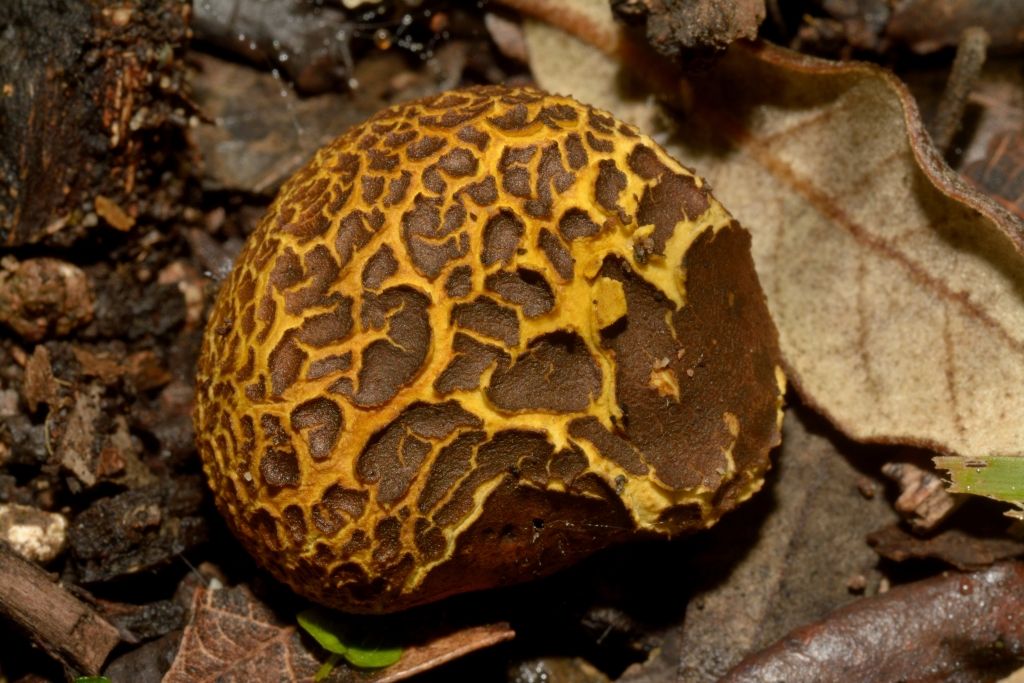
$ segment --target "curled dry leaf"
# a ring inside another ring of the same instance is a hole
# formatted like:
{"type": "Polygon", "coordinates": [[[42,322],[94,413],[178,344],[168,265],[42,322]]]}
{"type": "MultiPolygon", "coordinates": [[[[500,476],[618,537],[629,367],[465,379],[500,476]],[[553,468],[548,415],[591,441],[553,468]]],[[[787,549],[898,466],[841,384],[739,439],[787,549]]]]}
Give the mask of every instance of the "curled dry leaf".
{"type": "Polygon", "coordinates": [[[258,601],[247,590],[240,588],[207,589],[199,587],[193,596],[191,621],[185,629],[177,656],[164,678],[164,683],[185,683],[191,681],[210,681],[223,679],[246,680],[252,683],[271,679],[289,681],[312,680],[321,664],[307,649],[294,626],[284,625],[269,608],[258,601]]]}
{"type": "MultiPolygon", "coordinates": [[[[863,441],[917,445],[968,457],[991,452],[1024,456],[1024,421],[1012,417],[1024,414],[1024,228],[1010,213],[964,184],[934,153],[909,92],[895,76],[875,66],[810,59],[772,46],[733,45],[711,70],[691,80],[693,108],[679,123],[666,149],[706,177],[722,201],[752,233],[755,262],[777,327],[789,375],[806,400],[850,436],[863,441]]],[[[616,79],[562,80],[563,60],[557,50],[531,50],[531,66],[540,85],[587,100],[592,92],[615,93],[616,79]]],[[[566,5],[554,21],[596,45],[616,45],[614,54],[627,54],[608,12],[603,24],[595,20],[590,2],[585,23],[566,5]]],[[[527,23],[528,43],[550,37],[553,28],[527,23]]]]}
{"type": "Polygon", "coordinates": [[[885,594],[861,600],[838,610],[824,620],[795,630],[768,648],[745,659],[721,679],[721,683],[827,681],[983,681],[1020,666],[1020,654],[1024,646],[1024,621],[1019,618],[1024,592],[1024,563],[1004,563],[974,574],[949,574],[895,588],[885,594]]]}
{"type": "MultiPolygon", "coordinates": [[[[326,656],[311,650],[295,625],[287,623],[243,587],[213,589],[199,588],[193,597],[191,621],[184,631],[178,653],[163,683],[193,683],[197,681],[243,680],[248,683],[312,681],[320,668],[326,656]]],[[[515,633],[506,624],[497,623],[454,630],[406,647],[400,660],[388,668],[370,671],[356,670],[341,663],[336,666],[325,680],[334,683],[390,683],[408,678],[474,651],[513,638],[515,633]]]]}

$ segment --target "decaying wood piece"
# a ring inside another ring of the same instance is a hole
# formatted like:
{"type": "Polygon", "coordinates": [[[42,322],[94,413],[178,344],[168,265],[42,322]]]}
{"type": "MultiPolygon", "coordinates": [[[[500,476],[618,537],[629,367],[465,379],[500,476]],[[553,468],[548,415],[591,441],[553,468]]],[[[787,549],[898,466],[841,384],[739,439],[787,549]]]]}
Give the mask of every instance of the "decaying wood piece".
{"type": "Polygon", "coordinates": [[[50,654],[78,670],[91,675],[98,674],[101,666],[120,639],[117,629],[86,604],[76,598],[59,584],[53,582],[46,572],[15,554],[4,543],[0,543],[0,614],[9,618],[26,630],[34,640],[50,654]]]}
{"type": "Polygon", "coordinates": [[[160,175],[183,146],[175,143],[175,130],[186,122],[189,106],[183,94],[185,69],[178,56],[187,39],[190,4],[181,0],[145,0],[128,7],[112,0],[93,2],[12,0],[0,4],[0,55],[0,152],[0,245],[11,246],[30,243],[69,244],[102,223],[116,230],[130,230],[137,216],[175,205],[176,183],[160,183],[160,175]]]}

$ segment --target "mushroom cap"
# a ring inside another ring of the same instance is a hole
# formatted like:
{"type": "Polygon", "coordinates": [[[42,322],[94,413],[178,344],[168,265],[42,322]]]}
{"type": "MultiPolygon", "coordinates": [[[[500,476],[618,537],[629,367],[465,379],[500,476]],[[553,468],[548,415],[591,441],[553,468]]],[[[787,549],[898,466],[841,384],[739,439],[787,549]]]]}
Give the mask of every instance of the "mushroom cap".
{"type": "Polygon", "coordinates": [[[759,489],[779,435],[783,389],[776,335],[751,261],[749,236],[710,194],[705,184],[633,127],[571,99],[528,88],[485,86],[456,91],[388,108],[336,139],[284,185],[222,285],[209,321],[199,362],[195,419],[200,454],[218,507],[245,548],[280,580],[313,601],[354,612],[390,612],[462,592],[517,582],[552,572],[614,542],[644,536],[673,536],[708,526],[759,489]]]}

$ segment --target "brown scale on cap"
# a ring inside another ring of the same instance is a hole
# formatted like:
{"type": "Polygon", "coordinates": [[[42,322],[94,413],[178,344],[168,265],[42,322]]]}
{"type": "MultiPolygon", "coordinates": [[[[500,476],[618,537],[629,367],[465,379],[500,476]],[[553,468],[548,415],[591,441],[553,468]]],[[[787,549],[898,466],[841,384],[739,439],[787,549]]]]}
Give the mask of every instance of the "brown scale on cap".
{"type": "Polygon", "coordinates": [[[770,448],[778,442],[783,387],[776,338],[749,255],[749,236],[710,195],[703,183],[635,129],[578,102],[527,88],[479,87],[390,108],[338,138],[286,184],[242,252],[213,309],[200,360],[195,418],[201,453],[217,504],[240,540],[264,566],[302,595],[343,610],[390,612],[450,595],[545,575],[612,543],[637,536],[673,536],[710,525],[761,487],[770,448]]]}

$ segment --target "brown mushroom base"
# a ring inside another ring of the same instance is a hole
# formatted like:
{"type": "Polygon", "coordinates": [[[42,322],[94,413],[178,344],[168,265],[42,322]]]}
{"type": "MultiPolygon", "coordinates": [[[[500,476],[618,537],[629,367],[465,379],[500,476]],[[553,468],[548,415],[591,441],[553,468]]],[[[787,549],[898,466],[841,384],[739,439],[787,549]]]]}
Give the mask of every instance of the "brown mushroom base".
{"type": "Polygon", "coordinates": [[[453,555],[428,573],[415,593],[408,593],[404,584],[410,574],[411,554],[376,577],[360,576],[360,580],[343,584],[337,590],[319,594],[316,601],[348,611],[373,613],[393,610],[397,604],[403,609],[457,594],[515,584],[544,576],[566,567],[620,539],[631,538],[635,533],[635,527],[628,513],[610,489],[594,481],[585,498],[577,492],[556,492],[541,490],[517,474],[506,474],[489,496],[483,513],[461,533],[453,555]],[[605,488],[602,498],[592,497],[597,488],[605,488]]]}

